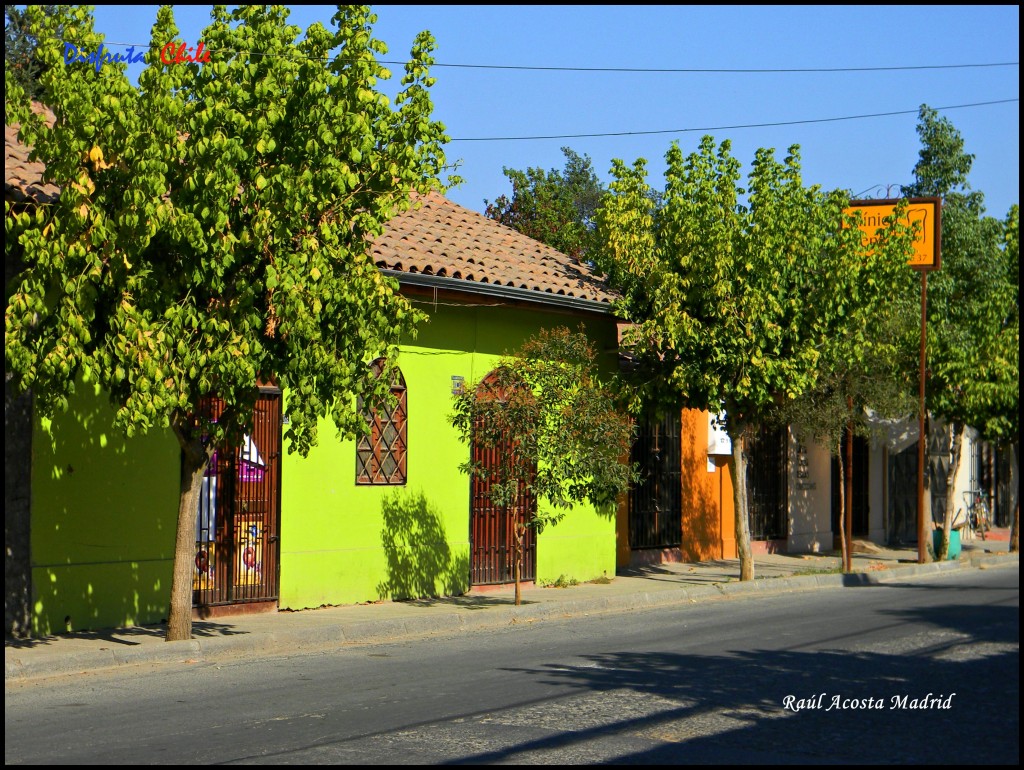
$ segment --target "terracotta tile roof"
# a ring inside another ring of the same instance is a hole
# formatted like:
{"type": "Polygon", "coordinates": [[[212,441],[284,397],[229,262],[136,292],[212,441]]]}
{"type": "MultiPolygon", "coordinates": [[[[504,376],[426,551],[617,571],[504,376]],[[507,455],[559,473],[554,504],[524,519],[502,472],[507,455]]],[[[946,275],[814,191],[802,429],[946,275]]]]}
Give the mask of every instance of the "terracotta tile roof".
{"type": "MultiPolygon", "coordinates": [[[[520,289],[549,295],[588,300],[610,304],[614,298],[601,281],[594,277],[589,267],[560,252],[436,194],[415,197],[421,205],[391,219],[383,235],[372,244],[373,259],[379,267],[406,273],[451,278],[477,284],[520,289]]],[[[59,187],[42,181],[45,166],[41,162],[28,160],[29,149],[17,139],[17,125],[5,126],[5,196],[15,200],[51,201],[59,195],[59,187]]]]}
{"type": "Polygon", "coordinates": [[[421,205],[395,217],[388,224],[384,233],[372,244],[372,254],[379,267],[403,272],[459,279],[474,283],[517,288],[540,293],[610,303],[615,299],[600,279],[594,277],[589,267],[550,247],[455,203],[436,193],[416,198],[421,205]]]}
{"type": "MultiPolygon", "coordinates": [[[[45,166],[42,162],[29,160],[29,148],[18,140],[18,124],[5,125],[5,198],[10,198],[19,202],[29,200],[40,202],[49,202],[59,196],[59,187],[42,181],[45,166]]],[[[38,103],[32,103],[33,111],[48,115],[48,120],[52,122],[52,114],[38,103]]]]}

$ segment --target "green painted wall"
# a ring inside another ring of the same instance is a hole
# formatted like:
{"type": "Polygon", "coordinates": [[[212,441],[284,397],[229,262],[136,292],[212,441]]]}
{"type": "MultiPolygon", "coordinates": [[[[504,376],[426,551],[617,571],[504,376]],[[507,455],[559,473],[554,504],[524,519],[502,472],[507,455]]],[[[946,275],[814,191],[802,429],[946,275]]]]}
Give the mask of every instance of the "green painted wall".
{"type": "Polygon", "coordinates": [[[113,427],[113,410],[93,388],[80,385],[67,413],[53,423],[35,418],[32,445],[32,633],[39,635],[66,631],[156,623],[167,616],[178,501],[179,447],[170,432],[157,430],[130,440],[113,427]]]}
{"type": "MultiPolygon", "coordinates": [[[[469,479],[457,470],[469,453],[449,424],[452,374],[474,383],[491,371],[502,354],[511,351],[543,326],[580,325],[574,316],[504,307],[438,307],[415,341],[405,345],[400,362],[408,390],[408,483],[404,486],[356,486],[354,443],[338,441],[332,424],[321,424],[320,445],[305,459],[287,452],[282,456],[281,557],[281,608],[300,608],[400,597],[463,593],[469,588],[469,479]]],[[[170,431],[157,431],[128,440],[113,424],[113,410],[92,387],[80,386],[68,412],[51,423],[35,419],[32,449],[32,619],[34,635],[155,623],[167,616],[178,498],[180,451],[170,431]]],[[[537,582],[553,582],[562,576],[582,581],[615,573],[615,519],[581,505],[539,536],[537,550],[537,582]]],[[[615,364],[615,329],[611,321],[595,321],[588,328],[599,349],[607,352],[607,367],[615,364]]]]}
{"type": "MultiPolygon", "coordinates": [[[[469,589],[469,478],[457,470],[469,453],[450,425],[452,375],[464,376],[467,385],[478,381],[493,369],[501,355],[517,349],[527,337],[546,326],[579,327],[578,317],[541,311],[467,305],[430,308],[431,321],[422,327],[416,340],[404,346],[399,361],[408,389],[408,480],[405,486],[356,486],[355,481],[355,445],[337,440],[334,425],[326,421],[320,425],[320,444],[304,459],[286,452],[282,465],[281,540],[281,607],[294,609],[393,598],[462,593],[469,589]]],[[[537,583],[553,582],[562,576],[582,581],[615,574],[615,524],[613,512],[598,513],[585,504],[570,511],[560,523],[543,531],[537,543],[537,583]]],[[[605,366],[615,365],[615,326],[610,320],[590,323],[588,330],[600,350],[607,351],[605,366]]]]}

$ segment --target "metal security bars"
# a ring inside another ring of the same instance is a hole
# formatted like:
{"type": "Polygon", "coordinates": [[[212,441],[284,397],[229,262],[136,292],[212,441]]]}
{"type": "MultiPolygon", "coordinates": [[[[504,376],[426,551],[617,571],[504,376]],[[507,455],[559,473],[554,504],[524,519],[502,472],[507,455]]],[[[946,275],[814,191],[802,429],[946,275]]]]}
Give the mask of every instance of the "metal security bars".
{"type": "MultiPolygon", "coordinates": [[[[852,484],[853,488],[852,513],[852,532],[854,536],[867,536],[869,531],[869,444],[866,438],[854,435],[853,443],[852,484]]],[[[840,536],[839,522],[841,499],[845,481],[840,477],[838,457],[831,457],[831,519],[834,536],[840,536]]],[[[846,439],[844,436],[842,443],[843,460],[846,461],[846,439]]]]}
{"type": "Polygon", "coordinates": [[[629,495],[629,542],[632,549],[675,547],[681,545],[681,416],[678,409],[659,419],[650,415],[641,422],[631,450],[631,461],[639,467],[641,480],[631,488],[629,495]]]}
{"type": "MultiPolygon", "coordinates": [[[[402,372],[395,367],[390,394],[396,399],[394,404],[382,404],[369,410],[360,398],[359,407],[367,423],[369,433],[358,440],[356,452],[356,484],[404,485],[407,478],[407,431],[408,417],[407,390],[402,372]]],[[[378,359],[373,365],[374,373],[379,376],[383,363],[378,359]]]]}
{"type": "MultiPolygon", "coordinates": [[[[268,390],[261,393],[256,405],[252,433],[244,435],[239,445],[218,447],[212,458],[204,480],[198,506],[193,604],[199,608],[218,605],[277,601],[279,589],[279,496],[281,433],[281,392],[268,390]]],[[[224,406],[219,399],[208,399],[204,404],[204,412],[215,422],[224,406]]]]}
{"type": "MultiPolygon", "coordinates": [[[[515,529],[517,522],[524,524],[533,519],[537,503],[524,481],[519,482],[515,503],[508,505],[497,505],[492,502],[492,484],[500,474],[503,453],[516,451],[511,439],[492,447],[485,447],[473,440],[471,447],[471,457],[473,464],[485,470],[484,475],[474,473],[471,477],[470,546],[470,585],[490,585],[514,582],[513,566],[515,529]]],[[[521,581],[533,581],[536,576],[536,547],[534,527],[527,527],[523,539],[523,561],[521,581]]],[[[480,388],[494,390],[495,378],[493,373],[481,383],[480,388]]],[[[495,394],[499,400],[502,394],[495,394]]]]}
{"type": "Polygon", "coordinates": [[[762,428],[749,443],[747,468],[748,502],[750,514],[751,538],[755,540],[783,539],[787,537],[788,488],[787,433],[785,429],[768,430],[762,428]]]}

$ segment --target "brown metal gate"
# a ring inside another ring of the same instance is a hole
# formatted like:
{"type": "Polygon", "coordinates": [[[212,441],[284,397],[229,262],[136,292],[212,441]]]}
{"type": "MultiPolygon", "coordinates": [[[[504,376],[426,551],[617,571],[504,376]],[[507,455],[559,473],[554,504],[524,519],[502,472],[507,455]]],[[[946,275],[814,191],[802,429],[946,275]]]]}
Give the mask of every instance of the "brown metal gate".
{"type": "Polygon", "coordinates": [[[890,545],[897,546],[915,544],[918,539],[918,502],[917,495],[918,441],[898,453],[888,455],[888,518],[889,524],[888,541],[890,545]]]}
{"type": "Polygon", "coordinates": [[[751,539],[756,540],[786,539],[787,535],[788,493],[787,433],[785,429],[761,429],[749,442],[747,467],[748,503],[750,511],[751,539]]]}
{"type": "Polygon", "coordinates": [[[675,547],[681,545],[682,499],[681,474],[681,413],[677,408],[660,419],[650,414],[641,422],[640,430],[632,445],[631,461],[638,466],[641,478],[639,482],[631,487],[628,500],[629,545],[631,549],[675,547]]]}
{"type": "MultiPolygon", "coordinates": [[[[219,448],[215,453],[203,482],[202,494],[198,505],[193,604],[198,607],[233,604],[277,602],[279,586],[279,514],[281,427],[281,394],[277,389],[261,389],[255,409],[252,433],[245,435],[239,446],[219,448]]],[[[219,399],[210,399],[207,405],[211,418],[216,420],[223,406],[219,399]]]]}
{"type": "MultiPolygon", "coordinates": [[[[516,505],[495,505],[491,500],[492,474],[499,469],[501,453],[515,451],[511,440],[493,448],[482,447],[474,441],[471,446],[472,460],[491,472],[486,479],[471,475],[470,552],[470,585],[490,585],[514,582],[513,565],[514,530],[516,521],[525,522],[531,520],[536,509],[536,501],[524,483],[520,484],[516,505]]],[[[528,527],[524,536],[521,581],[533,581],[536,575],[535,529],[528,527]]],[[[493,376],[488,376],[480,386],[486,388],[493,384],[493,376]]]]}
{"type": "MultiPolygon", "coordinates": [[[[855,435],[853,440],[852,503],[852,534],[857,537],[866,537],[869,533],[869,444],[866,438],[855,435]]],[[[844,480],[840,478],[838,457],[831,457],[831,509],[832,531],[836,537],[840,537],[839,523],[841,496],[843,492],[844,480]]],[[[844,436],[842,446],[844,463],[846,458],[846,439],[844,436]]]]}

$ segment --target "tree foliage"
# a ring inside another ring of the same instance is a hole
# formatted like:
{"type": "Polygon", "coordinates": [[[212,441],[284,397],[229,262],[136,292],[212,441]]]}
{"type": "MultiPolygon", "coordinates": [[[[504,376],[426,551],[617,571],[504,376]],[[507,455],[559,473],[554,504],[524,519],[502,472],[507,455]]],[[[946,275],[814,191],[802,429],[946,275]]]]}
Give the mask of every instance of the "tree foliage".
{"type": "MultiPolygon", "coordinates": [[[[43,64],[35,54],[37,41],[29,26],[26,11],[13,5],[5,5],[5,51],[6,77],[14,79],[22,89],[32,97],[37,97],[42,89],[39,82],[43,69],[43,64]]],[[[40,6],[38,11],[48,16],[56,16],[58,6],[40,6]]]]}
{"type": "Polygon", "coordinates": [[[513,186],[512,196],[501,195],[493,203],[486,201],[485,215],[528,236],[579,260],[584,260],[593,248],[595,218],[605,191],[593,168],[591,158],[586,155],[581,156],[566,146],[561,149],[566,158],[565,170],[552,169],[546,172],[540,168],[528,168],[524,171],[504,167],[503,172],[513,186]]]}
{"type": "Polygon", "coordinates": [[[617,406],[612,390],[600,377],[596,367],[597,354],[583,330],[574,333],[564,327],[540,331],[515,354],[502,358],[492,378],[456,396],[451,421],[463,441],[488,451],[497,461],[495,466],[470,458],[460,470],[488,482],[492,505],[504,507],[515,506],[526,494],[539,502],[526,521],[516,522],[514,563],[518,605],[523,536],[528,527],[538,531],[561,520],[573,504],[587,501],[599,508],[614,505],[619,495],[626,491],[633,475],[627,461],[632,439],[632,422],[617,406]]]}
{"type": "Polygon", "coordinates": [[[896,206],[893,219],[884,230],[885,249],[867,254],[844,250],[845,259],[838,273],[832,277],[834,289],[846,298],[845,310],[837,320],[836,333],[825,338],[814,384],[798,397],[784,402],[777,413],[779,423],[793,425],[803,439],[811,438],[827,446],[839,462],[841,485],[839,522],[845,571],[852,571],[852,544],[847,536],[852,508],[852,491],[843,480],[852,475],[853,436],[871,437],[890,421],[905,418],[917,409],[917,383],[920,325],[920,303],[915,290],[920,279],[906,263],[912,250],[913,230],[903,223],[907,204],[896,206]]]}
{"type": "Polygon", "coordinates": [[[376,89],[389,73],[378,60],[388,49],[372,35],[375,18],[365,6],[340,6],[329,30],[318,23],[304,31],[287,22],[288,10],[278,7],[214,8],[202,39],[211,56],[208,64],[162,64],[159,50],[179,36],[170,6],[159,9],[137,88],[128,81],[123,63],[64,64],[63,41],[90,52],[102,45],[87,7],[63,6],[52,16],[30,7],[25,13],[42,67],[40,97],[54,114],[52,125],[30,109],[29,95],[8,77],[6,120],[46,166],[46,179],[61,187],[59,201],[32,209],[7,209],[7,252],[20,251],[26,265],[10,295],[6,316],[6,362],[44,415],[65,409],[78,381],[97,383],[110,395],[118,423],[129,435],[160,427],[172,428],[184,452],[169,639],[190,634],[191,574],[196,499],[207,459],[220,441],[238,437],[251,419],[259,380],[285,388],[291,450],[306,453],[317,441],[317,421],[329,416],[345,437],[365,428],[354,408],[358,396],[372,403],[386,398],[390,376],[372,377],[368,362],[380,357],[394,363],[400,337],[413,330],[417,314],[375,266],[366,248],[391,216],[409,206],[409,191],[439,187],[444,131],[431,116],[430,88],[433,39],[425,32],[416,37],[395,103],[376,89]],[[202,403],[215,394],[226,406],[215,424],[203,417],[202,403]]]}
{"type": "Polygon", "coordinates": [[[963,151],[964,141],[952,123],[926,107],[921,108],[918,130],[923,145],[912,183],[904,188],[904,195],[934,195],[942,198],[942,269],[929,277],[928,338],[929,383],[927,408],[945,419],[971,425],[991,440],[1012,439],[1018,433],[1019,357],[1019,212],[1015,204],[1004,221],[985,215],[983,192],[971,190],[967,179],[974,157],[963,151]]]}
{"type": "MultiPolygon", "coordinates": [[[[1019,207],[1013,206],[1004,221],[986,215],[983,192],[971,190],[968,179],[974,156],[965,152],[963,137],[951,122],[926,106],[921,107],[918,126],[921,148],[912,183],[902,189],[907,196],[925,195],[942,197],[942,269],[928,277],[928,358],[927,409],[950,423],[952,430],[952,460],[947,486],[950,490],[959,458],[963,427],[974,426],[985,439],[1006,443],[1019,441],[1019,207]]],[[[944,545],[938,557],[943,559],[956,501],[949,493],[944,518],[944,545]]]]}
{"type": "MultiPolygon", "coordinates": [[[[819,383],[826,365],[865,357],[864,328],[850,327],[852,316],[862,323],[883,292],[888,276],[904,266],[910,236],[887,237],[873,250],[863,243],[856,219],[843,218],[849,195],[803,186],[797,147],[780,163],[769,149],[758,150],[745,189],[740,186],[740,163],[731,156],[728,140],[716,147],[712,137],[703,137],[698,150],[685,158],[676,144],[667,153],[666,183],[659,208],[646,183],[645,163],[641,158],[631,168],[615,160],[611,193],[598,216],[599,248],[596,262],[623,297],[619,309],[634,325],[626,341],[636,360],[646,397],[718,412],[724,406],[733,443],[734,479],[746,478],[745,443],[757,428],[781,421],[785,405],[811,392],[819,383]]],[[[753,578],[745,483],[734,483],[742,579],[753,578]]]]}

